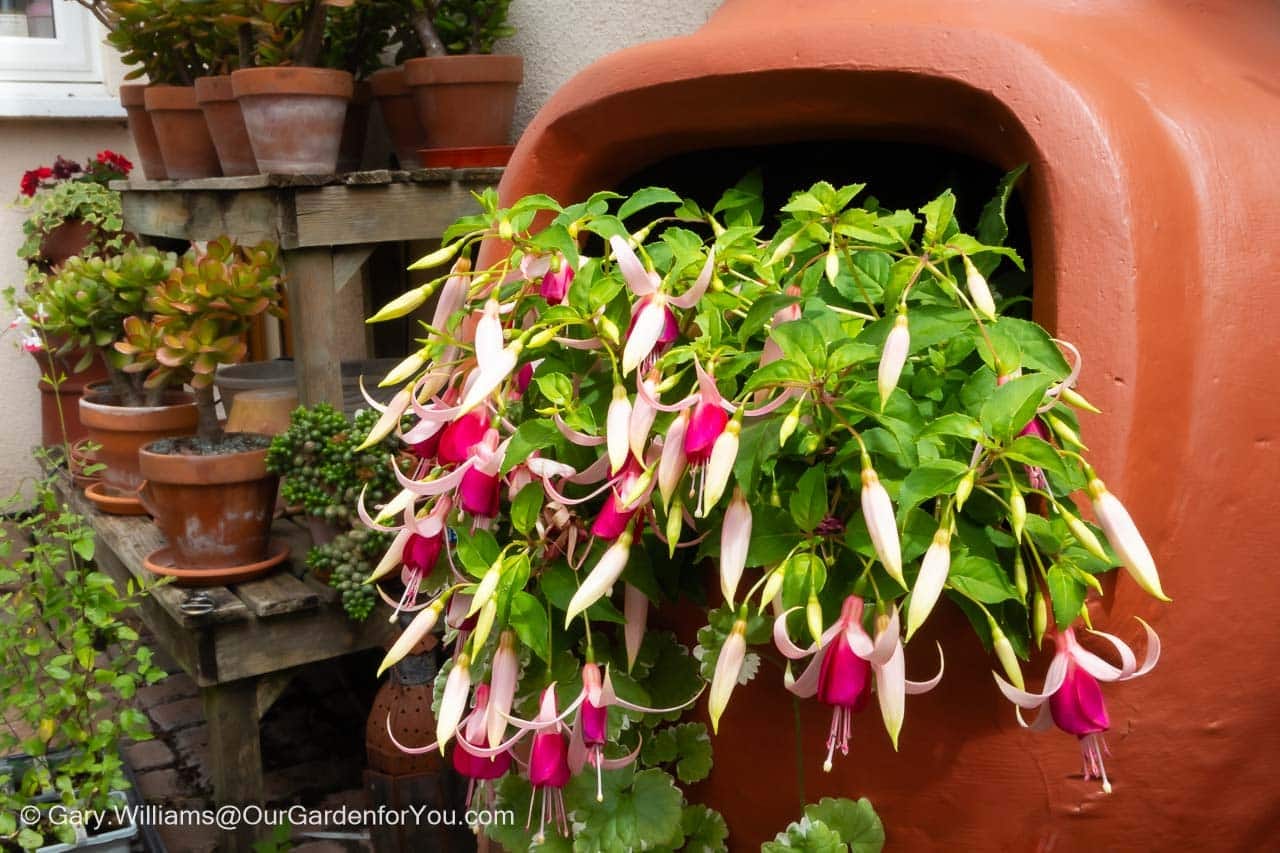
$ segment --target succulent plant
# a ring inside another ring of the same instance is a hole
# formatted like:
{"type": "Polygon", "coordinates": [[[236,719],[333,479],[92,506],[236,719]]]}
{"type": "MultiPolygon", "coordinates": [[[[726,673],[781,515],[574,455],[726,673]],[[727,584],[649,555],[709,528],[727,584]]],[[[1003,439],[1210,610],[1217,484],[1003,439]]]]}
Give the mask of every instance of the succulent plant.
{"type": "Polygon", "coordinates": [[[340,592],[344,609],[350,618],[361,622],[368,617],[377,601],[377,596],[374,586],[364,582],[389,545],[392,538],[387,534],[357,528],[339,535],[329,543],[311,548],[306,559],[307,567],[314,573],[329,573],[328,584],[340,592]]]}

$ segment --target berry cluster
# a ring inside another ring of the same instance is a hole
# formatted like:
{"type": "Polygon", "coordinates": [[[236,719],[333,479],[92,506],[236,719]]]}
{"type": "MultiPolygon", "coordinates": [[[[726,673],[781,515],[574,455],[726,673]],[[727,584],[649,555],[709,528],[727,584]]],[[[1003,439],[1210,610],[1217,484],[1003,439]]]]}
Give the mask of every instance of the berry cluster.
{"type": "Polygon", "coordinates": [[[372,611],[377,597],[373,585],[363,583],[390,543],[390,535],[361,529],[356,529],[337,536],[332,542],[311,548],[306,560],[308,568],[318,576],[329,575],[328,584],[340,591],[344,609],[353,620],[364,621],[372,611]]]}

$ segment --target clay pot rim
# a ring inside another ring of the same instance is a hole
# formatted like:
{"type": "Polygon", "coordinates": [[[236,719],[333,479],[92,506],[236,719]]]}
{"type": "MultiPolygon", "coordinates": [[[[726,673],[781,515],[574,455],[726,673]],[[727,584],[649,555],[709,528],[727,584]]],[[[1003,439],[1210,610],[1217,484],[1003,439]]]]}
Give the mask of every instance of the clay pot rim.
{"type": "Polygon", "coordinates": [[[286,96],[291,95],[324,96],[350,100],[355,92],[354,76],[348,71],[320,68],[287,66],[283,67],[262,67],[236,70],[231,75],[232,86],[237,99],[249,96],[286,96]]]}
{"type": "Polygon", "coordinates": [[[505,83],[518,84],[523,81],[523,58],[518,55],[506,55],[475,54],[469,55],[418,58],[407,60],[404,64],[405,81],[409,87],[435,85],[478,83],[505,83]]]}
{"type": "Polygon", "coordinates": [[[214,75],[198,78],[194,84],[196,100],[200,104],[217,102],[234,101],[235,97],[230,75],[214,75]]]}
{"type": "Polygon", "coordinates": [[[367,81],[373,96],[377,98],[397,97],[409,95],[409,89],[406,80],[404,68],[400,65],[395,67],[381,69],[371,74],[367,81]]]}
{"type": "Polygon", "coordinates": [[[179,429],[193,427],[198,420],[198,410],[193,396],[183,391],[169,391],[163,399],[174,401],[156,406],[124,406],[106,401],[119,398],[115,393],[102,393],[88,394],[80,399],[79,406],[81,423],[86,426],[106,430],[122,432],[149,432],[159,429],[179,429]]]}
{"type": "Polygon", "coordinates": [[[119,87],[119,98],[122,106],[126,108],[131,107],[144,107],[145,103],[145,90],[149,88],[148,84],[138,83],[122,83],[119,87]]]}
{"type": "MultiPolygon", "coordinates": [[[[144,479],[158,483],[200,486],[214,486],[262,480],[276,475],[267,471],[266,464],[267,448],[204,455],[156,453],[150,449],[158,442],[151,442],[139,449],[139,469],[144,479]]],[[[259,433],[228,433],[227,435],[260,435],[269,440],[271,436],[259,433]]],[[[159,439],[166,442],[172,439],[159,439]]]]}
{"type": "Polygon", "coordinates": [[[144,98],[145,107],[149,112],[171,110],[199,110],[194,86],[157,85],[145,87],[144,98]]]}

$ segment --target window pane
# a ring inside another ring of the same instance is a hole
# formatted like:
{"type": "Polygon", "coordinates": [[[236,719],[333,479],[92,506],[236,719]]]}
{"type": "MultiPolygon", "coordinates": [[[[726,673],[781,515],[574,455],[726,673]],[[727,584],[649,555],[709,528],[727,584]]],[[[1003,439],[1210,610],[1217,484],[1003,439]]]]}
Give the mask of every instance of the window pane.
{"type": "Polygon", "coordinates": [[[0,0],[0,36],[52,39],[56,36],[52,0],[0,0]]]}

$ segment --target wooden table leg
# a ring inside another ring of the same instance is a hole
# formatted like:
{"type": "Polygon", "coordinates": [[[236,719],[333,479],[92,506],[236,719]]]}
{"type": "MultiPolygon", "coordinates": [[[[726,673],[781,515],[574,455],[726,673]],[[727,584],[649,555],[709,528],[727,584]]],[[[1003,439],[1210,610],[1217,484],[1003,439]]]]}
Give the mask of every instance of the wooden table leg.
{"type": "MultiPolygon", "coordinates": [[[[202,697],[209,730],[210,757],[215,806],[228,805],[264,804],[264,783],[259,733],[258,696],[258,678],[247,678],[202,689],[202,697]]],[[[234,830],[223,832],[219,849],[236,853],[249,853],[262,828],[242,825],[234,830]]]]}
{"type": "Polygon", "coordinates": [[[363,290],[358,272],[372,250],[367,245],[338,248],[303,248],[284,252],[283,259],[287,281],[300,402],[305,405],[328,402],[340,409],[344,398],[339,363],[345,359],[363,359],[367,353],[363,290]]]}

